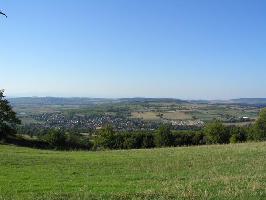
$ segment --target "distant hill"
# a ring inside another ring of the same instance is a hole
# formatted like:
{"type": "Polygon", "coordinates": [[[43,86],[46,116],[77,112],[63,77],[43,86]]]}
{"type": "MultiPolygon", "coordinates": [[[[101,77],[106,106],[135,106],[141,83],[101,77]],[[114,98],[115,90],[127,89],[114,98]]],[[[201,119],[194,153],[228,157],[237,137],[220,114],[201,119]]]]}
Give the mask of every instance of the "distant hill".
{"type": "Polygon", "coordinates": [[[14,105],[90,105],[104,103],[108,103],[114,101],[110,99],[92,98],[71,98],[51,97],[20,97],[18,98],[10,98],[8,99],[11,104],[14,105]]]}
{"type": "Polygon", "coordinates": [[[135,98],[126,98],[118,99],[122,102],[135,103],[161,103],[159,102],[164,103],[186,103],[188,102],[183,100],[171,98],[147,98],[137,97],[135,98]]]}
{"type": "Polygon", "coordinates": [[[238,99],[232,99],[231,101],[232,103],[243,104],[249,104],[262,105],[266,105],[266,98],[240,98],[238,99]]]}
{"type": "Polygon", "coordinates": [[[266,106],[266,98],[238,98],[240,99],[223,100],[193,100],[187,101],[191,103],[206,104],[238,104],[249,105],[264,106],[262,107],[266,106]]]}
{"type": "Polygon", "coordinates": [[[122,98],[118,99],[98,98],[83,98],[75,97],[71,98],[53,97],[20,97],[18,98],[8,98],[9,102],[13,105],[33,105],[37,106],[50,105],[93,105],[97,104],[116,103],[150,103],[154,102],[158,103],[162,102],[163,103],[186,103],[186,101],[181,100],[177,99],[167,98],[122,98]]]}
{"type": "Polygon", "coordinates": [[[188,100],[189,103],[200,104],[205,104],[212,103],[208,100],[188,100]]]}
{"type": "Polygon", "coordinates": [[[92,98],[74,97],[70,98],[58,97],[20,97],[16,98],[8,98],[8,99],[12,105],[33,105],[37,106],[46,105],[93,105],[97,104],[120,103],[140,104],[145,103],[176,103],[180,104],[185,103],[209,104],[238,104],[253,105],[266,106],[266,98],[243,98],[228,100],[191,100],[187,101],[178,99],[170,98],[146,98],[142,97],[130,98],[120,98],[116,99],[108,98],[92,98]]]}

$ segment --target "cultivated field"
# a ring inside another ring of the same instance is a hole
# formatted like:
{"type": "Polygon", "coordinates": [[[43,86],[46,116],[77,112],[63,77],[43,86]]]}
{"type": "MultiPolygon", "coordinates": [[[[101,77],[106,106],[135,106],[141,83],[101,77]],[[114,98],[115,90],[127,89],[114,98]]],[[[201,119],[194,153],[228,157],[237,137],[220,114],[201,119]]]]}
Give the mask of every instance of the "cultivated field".
{"type": "Polygon", "coordinates": [[[266,199],[266,142],[262,143],[255,143],[231,145],[191,147],[187,148],[172,148],[143,150],[88,152],[63,152],[38,150],[0,145],[0,199],[122,199],[255,199],[266,199]]]}
{"type": "Polygon", "coordinates": [[[175,120],[188,120],[192,119],[192,116],[188,114],[184,111],[169,111],[165,112],[133,112],[132,115],[133,118],[139,118],[145,120],[158,120],[162,119],[175,120]]]}

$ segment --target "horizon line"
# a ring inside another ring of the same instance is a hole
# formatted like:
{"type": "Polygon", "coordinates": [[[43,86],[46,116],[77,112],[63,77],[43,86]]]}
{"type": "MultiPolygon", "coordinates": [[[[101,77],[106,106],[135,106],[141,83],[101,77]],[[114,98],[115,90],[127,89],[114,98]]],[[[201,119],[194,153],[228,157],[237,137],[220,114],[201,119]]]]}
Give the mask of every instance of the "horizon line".
{"type": "Polygon", "coordinates": [[[206,98],[207,99],[202,98],[196,99],[191,98],[185,99],[187,98],[166,97],[97,97],[79,96],[7,96],[5,97],[9,99],[28,98],[58,98],[69,99],[73,98],[86,99],[108,99],[112,100],[127,99],[170,99],[174,100],[193,101],[227,101],[239,99],[266,99],[266,97],[245,97],[231,98],[227,98],[223,99],[223,98],[214,99],[210,99],[206,98]]]}

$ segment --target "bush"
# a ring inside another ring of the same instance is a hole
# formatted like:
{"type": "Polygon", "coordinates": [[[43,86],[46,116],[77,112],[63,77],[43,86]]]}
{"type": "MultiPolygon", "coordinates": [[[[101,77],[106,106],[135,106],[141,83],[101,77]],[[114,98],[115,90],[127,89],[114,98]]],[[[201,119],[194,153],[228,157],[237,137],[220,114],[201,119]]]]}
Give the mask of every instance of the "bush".
{"type": "Polygon", "coordinates": [[[177,132],[173,132],[174,144],[174,146],[185,146],[196,145],[200,145],[205,144],[204,138],[204,134],[202,132],[198,131],[175,131],[177,132]]]}
{"type": "Polygon", "coordinates": [[[230,130],[227,129],[222,123],[223,122],[218,121],[214,121],[206,126],[204,132],[206,135],[208,142],[208,143],[217,144],[217,143],[222,144],[229,143],[230,135],[230,130]]]}
{"type": "Polygon", "coordinates": [[[155,141],[154,143],[155,138],[153,133],[151,132],[131,132],[133,133],[126,134],[125,140],[124,142],[127,146],[124,147],[129,149],[132,148],[136,149],[143,148],[154,148],[155,146],[155,141]]]}
{"type": "Polygon", "coordinates": [[[96,149],[100,147],[106,149],[110,149],[114,148],[115,144],[115,133],[113,127],[109,125],[108,125],[102,129],[95,139],[95,144],[94,144],[96,149]]]}
{"type": "Polygon", "coordinates": [[[141,148],[141,143],[138,139],[137,137],[133,136],[131,135],[133,134],[125,133],[125,139],[124,137],[123,147],[126,149],[136,149],[141,148]]]}
{"type": "Polygon", "coordinates": [[[53,129],[49,131],[47,135],[44,136],[45,140],[49,143],[51,147],[55,148],[62,149],[65,147],[66,137],[64,132],[60,130],[56,129],[53,129]]]}
{"type": "Polygon", "coordinates": [[[67,133],[66,135],[65,148],[70,149],[84,149],[89,150],[91,149],[93,145],[88,138],[84,138],[82,135],[75,133],[67,133]]]}
{"type": "Polygon", "coordinates": [[[237,143],[238,141],[238,136],[236,134],[232,134],[234,135],[231,135],[230,139],[230,143],[237,143]]]}
{"type": "Polygon", "coordinates": [[[263,109],[260,113],[259,117],[255,124],[254,128],[252,132],[252,137],[250,137],[254,140],[260,141],[265,140],[266,140],[266,109],[263,109]]]}
{"type": "Polygon", "coordinates": [[[160,147],[173,146],[174,144],[174,140],[173,136],[171,132],[171,127],[168,125],[161,125],[163,126],[159,127],[158,133],[156,135],[156,146],[160,147]]]}
{"type": "Polygon", "coordinates": [[[125,132],[127,133],[121,132],[116,132],[116,133],[111,129],[107,130],[105,129],[101,131],[101,132],[95,139],[95,149],[132,149],[147,148],[151,148],[155,147],[154,138],[154,134],[151,132],[125,132]]]}
{"type": "Polygon", "coordinates": [[[245,142],[247,139],[247,127],[231,127],[230,130],[230,135],[231,135],[230,139],[230,143],[232,143],[245,142]]]}
{"type": "Polygon", "coordinates": [[[5,140],[6,139],[8,135],[14,135],[16,132],[14,129],[9,126],[5,124],[0,124],[0,140],[3,140],[1,139],[5,140]]]}
{"type": "Polygon", "coordinates": [[[153,148],[155,147],[154,136],[152,133],[147,133],[143,135],[142,140],[142,148],[153,148]]]}

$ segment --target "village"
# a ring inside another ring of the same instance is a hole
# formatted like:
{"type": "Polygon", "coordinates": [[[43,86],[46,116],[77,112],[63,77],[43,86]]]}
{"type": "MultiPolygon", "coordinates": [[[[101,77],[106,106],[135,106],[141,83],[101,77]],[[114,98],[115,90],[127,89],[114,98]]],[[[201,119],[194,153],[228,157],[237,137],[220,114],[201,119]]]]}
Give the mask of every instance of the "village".
{"type": "Polygon", "coordinates": [[[55,112],[53,113],[45,113],[37,115],[30,116],[38,123],[34,123],[40,127],[51,128],[56,128],[73,129],[73,128],[93,130],[101,129],[104,125],[111,124],[117,130],[125,131],[146,130],[154,130],[158,128],[162,123],[167,124],[171,124],[175,130],[186,129],[196,127],[201,127],[205,124],[200,120],[169,120],[165,119],[161,121],[149,121],[141,119],[135,118],[118,116],[106,114],[99,116],[93,116],[75,115],[71,117],[66,117],[63,113],[59,112],[55,112]]]}

